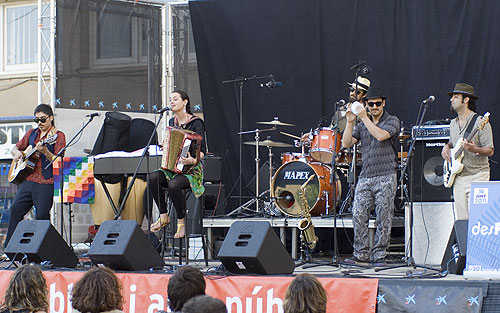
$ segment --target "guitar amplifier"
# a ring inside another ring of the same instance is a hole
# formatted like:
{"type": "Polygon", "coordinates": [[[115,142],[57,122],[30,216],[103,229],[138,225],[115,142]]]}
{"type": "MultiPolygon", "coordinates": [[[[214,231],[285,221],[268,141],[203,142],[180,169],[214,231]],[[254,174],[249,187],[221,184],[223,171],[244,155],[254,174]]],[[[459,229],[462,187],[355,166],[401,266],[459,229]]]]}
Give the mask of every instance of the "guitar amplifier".
{"type": "Polygon", "coordinates": [[[442,147],[449,141],[449,125],[432,125],[430,126],[413,127],[412,133],[416,140],[414,148],[413,171],[414,179],[411,187],[413,192],[413,201],[422,202],[443,202],[452,201],[452,189],[443,187],[443,166],[444,160],[441,156],[442,147]]]}

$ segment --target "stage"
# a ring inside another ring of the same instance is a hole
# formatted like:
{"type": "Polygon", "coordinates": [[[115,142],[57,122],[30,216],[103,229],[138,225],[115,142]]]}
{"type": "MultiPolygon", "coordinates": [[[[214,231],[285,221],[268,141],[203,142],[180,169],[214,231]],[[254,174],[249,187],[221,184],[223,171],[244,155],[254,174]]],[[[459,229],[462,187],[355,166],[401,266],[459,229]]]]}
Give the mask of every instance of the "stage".
{"type": "MultiPolygon", "coordinates": [[[[500,283],[489,281],[467,281],[460,275],[446,274],[421,268],[405,267],[379,271],[373,268],[366,268],[344,265],[336,266],[326,265],[310,268],[298,267],[292,275],[271,276],[267,275],[235,275],[221,270],[219,262],[211,261],[208,267],[201,266],[202,262],[190,263],[204,272],[207,284],[207,294],[217,297],[225,302],[229,312],[283,312],[282,303],[286,287],[296,273],[307,272],[317,275],[328,293],[328,305],[327,312],[396,312],[498,312],[497,304],[500,300],[500,283]]],[[[166,266],[164,270],[145,272],[116,272],[123,283],[124,311],[128,313],[153,313],[166,307],[167,301],[167,283],[174,267],[166,266]]],[[[83,274],[90,264],[81,259],[80,268],[73,270],[61,269],[43,270],[48,282],[50,312],[56,313],[71,312],[68,296],[73,285],[83,274]]],[[[0,293],[3,294],[13,270],[2,270],[0,274],[0,293]]],[[[166,260],[167,264],[174,266],[177,260],[166,260]]],[[[321,259],[326,262],[331,260],[321,259]]]]}

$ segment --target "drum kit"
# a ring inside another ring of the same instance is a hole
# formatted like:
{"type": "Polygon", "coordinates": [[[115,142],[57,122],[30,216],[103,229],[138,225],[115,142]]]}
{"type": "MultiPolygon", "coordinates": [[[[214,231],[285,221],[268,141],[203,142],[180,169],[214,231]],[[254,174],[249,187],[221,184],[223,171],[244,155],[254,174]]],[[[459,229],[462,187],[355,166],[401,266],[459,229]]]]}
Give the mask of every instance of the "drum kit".
{"type": "MultiPolygon", "coordinates": [[[[333,171],[335,175],[336,189],[330,182],[332,158],[336,153],[338,168],[343,170],[351,164],[352,154],[346,149],[341,149],[341,134],[330,128],[324,127],[313,130],[307,139],[288,133],[280,131],[283,135],[294,138],[294,145],[269,139],[260,140],[260,132],[277,130],[278,126],[290,127],[296,125],[282,122],[276,117],[271,121],[256,122],[260,124],[273,126],[269,129],[248,131],[239,133],[240,135],[254,133],[256,140],[243,142],[244,144],[256,146],[256,194],[255,198],[242,205],[243,208],[248,208],[251,204],[256,203],[257,211],[261,210],[260,205],[264,202],[266,214],[275,215],[280,215],[280,211],[287,216],[298,217],[302,216],[298,193],[302,184],[309,180],[306,196],[312,216],[331,213],[334,200],[338,203],[341,198],[342,186],[338,175],[344,175],[338,170],[333,171]],[[286,152],[281,154],[282,165],[273,174],[273,167],[269,165],[269,183],[270,189],[259,193],[259,183],[258,179],[259,161],[258,147],[268,147],[269,164],[273,164],[272,159],[273,155],[272,148],[290,148],[294,147],[301,148],[302,152],[286,152]],[[269,193],[268,202],[259,200],[266,199],[265,193],[269,193]]],[[[234,211],[240,211],[241,207],[234,211]]]]}
{"type": "MultiPolygon", "coordinates": [[[[278,215],[283,214],[293,217],[300,217],[302,213],[299,198],[300,187],[307,181],[308,186],[306,196],[312,216],[324,215],[332,213],[334,204],[341,214],[351,203],[354,194],[355,180],[351,175],[355,176],[356,171],[361,164],[361,154],[358,146],[348,149],[341,147],[341,134],[339,130],[326,127],[319,127],[311,131],[305,136],[300,137],[280,130],[280,134],[290,137],[294,139],[294,145],[269,139],[260,141],[259,134],[265,131],[274,131],[279,126],[289,127],[296,125],[282,122],[276,117],[271,121],[256,122],[260,124],[273,126],[269,129],[244,132],[238,134],[256,133],[256,141],[245,141],[244,144],[256,146],[256,197],[243,205],[232,213],[236,211],[240,212],[241,207],[248,208],[251,204],[256,203],[256,212],[260,211],[263,204],[265,214],[278,215]],[[301,152],[285,152],[281,154],[281,165],[273,174],[273,167],[269,165],[269,183],[270,189],[259,193],[259,183],[258,179],[259,163],[258,147],[268,147],[269,164],[273,164],[272,160],[273,156],[272,148],[301,148],[301,152]],[[335,189],[331,183],[331,173],[335,173],[335,189]],[[335,154],[334,170],[332,171],[332,159],[335,154]],[[348,188],[343,199],[342,188],[348,188]],[[266,193],[269,193],[269,197],[265,197],[266,193]]],[[[405,139],[410,136],[402,131],[398,137],[402,148],[397,155],[404,156],[403,148],[405,139]]],[[[405,190],[402,182],[398,189],[405,190]]],[[[402,164],[404,157],[400,157],[402,164]]]]}

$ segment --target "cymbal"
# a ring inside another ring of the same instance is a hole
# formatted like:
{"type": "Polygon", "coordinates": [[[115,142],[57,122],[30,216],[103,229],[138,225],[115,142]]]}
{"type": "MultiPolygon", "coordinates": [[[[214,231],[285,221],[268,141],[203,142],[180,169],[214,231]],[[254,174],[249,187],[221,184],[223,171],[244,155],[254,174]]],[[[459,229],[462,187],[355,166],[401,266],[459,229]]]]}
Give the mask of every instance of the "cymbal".
{"type": "MultiPolygon", "coordinates": [[[[258,142],[259,146],[274,147],[293,147],[293,145],[285,143],[273,141],[268,139],[267,140],[261,141],[258,142]]],[[[257,142],[255,141],[246,141],[248,142],[244,142],[244,144],[249,145],[257,145],[257,142]]]]}
{"type": "Polygon", "coordinates": [[[277,119],[272,120],[274,121],[264,122],[258,122],[256,123],[263,124],[277,126],[297,126],[294,124],[286,123],[282,122],[277,119]]]}
{"type": "Polygon", "coordinates": [[[401,140],[405,140],[411,137],[411,134],[408,132],[400,132],[398,135],[398,139],[401,140]]]}

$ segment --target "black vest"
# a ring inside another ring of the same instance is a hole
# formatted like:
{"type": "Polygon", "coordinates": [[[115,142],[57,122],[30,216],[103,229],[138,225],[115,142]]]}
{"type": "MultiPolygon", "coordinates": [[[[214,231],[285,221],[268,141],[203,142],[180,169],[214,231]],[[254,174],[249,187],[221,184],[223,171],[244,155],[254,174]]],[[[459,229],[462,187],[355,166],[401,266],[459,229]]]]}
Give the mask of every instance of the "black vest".
{"type": "MultiPolygon", "coordinates": [[[[46,167],[51,161],[46,158],[44,154],[39,154],[41,155],[40,160],[41,158],[42,170],[42,174],[45,179],[49,179],[53,177],[53,172],[52,165],[50,166],[46,169],[46,167]]],[[[35,140],[37,136],[39,129],[40,128],[37,128],[32,131],[29,137],[29,144],[33,147],[35,147],[35,140]]],[[[54,152],[55,143],[51,144],[47,144],[46,146],[51,153],[55,153],[54,152]]]]}

